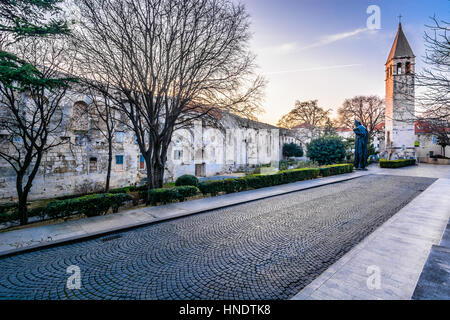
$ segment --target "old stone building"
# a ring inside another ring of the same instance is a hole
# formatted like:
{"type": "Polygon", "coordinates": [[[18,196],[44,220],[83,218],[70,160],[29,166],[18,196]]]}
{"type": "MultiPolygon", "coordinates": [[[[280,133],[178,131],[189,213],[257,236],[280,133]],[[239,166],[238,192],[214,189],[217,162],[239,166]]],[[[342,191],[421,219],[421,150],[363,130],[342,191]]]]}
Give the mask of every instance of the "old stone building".
{"type": "MultiPolygon", "coordinates": [[[[282,158],[282,144],[297,141],[292,133],[288,130],[255,121],[245,119],[224,112],[220,116],[220,128],[211,126],[202,120],[195,121],[191,127],[175,131],[169,148],[165,174],[165,181],[174,181],[179,175],[190,174],[201,177],[212,176],[244,169],[248,167],[277,162],[282,158]]],[[[79,194],[101,190],[105,185],[108,160],[108,142],[95,124],[91,111],[92,98],[85,94],[71,91],[61,102],[64,116],[58,138],[66,143],[52,149],[44,155],[39,172],[34,180],[29,199],[49,198],[73,194],[79,194]]],[[[111,183],[111,188],[133,185],[143,183],[147,173],[144,160],[140,153],[134,133],[119,123],[115,129],[113,140],[111,183]]],[[[16,200],[15,173],[6,161],[0,159],[0,202],[16,200]]],[[[0,136],[8,133],[0,132],[0,136]]]]}

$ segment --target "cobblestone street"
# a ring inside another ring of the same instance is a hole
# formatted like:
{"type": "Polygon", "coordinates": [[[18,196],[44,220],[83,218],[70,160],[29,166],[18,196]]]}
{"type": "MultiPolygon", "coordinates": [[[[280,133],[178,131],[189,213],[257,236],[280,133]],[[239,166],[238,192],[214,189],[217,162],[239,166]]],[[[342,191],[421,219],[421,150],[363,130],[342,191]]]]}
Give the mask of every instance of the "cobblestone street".
{"type": "Polygon", "coordinates": [[[307,285],[337,260],[429,186],[436,179],[404,176],[371,175],[348,181],[257,201],[155,224],[145,227],[100,238],[36,251],[0,259],[0,299],[288,299],[307,285]],[[81,274],[81,290],[70,290],[65,286],[69,275],[65,270],[72,265],[80,266],[81,274]]]}

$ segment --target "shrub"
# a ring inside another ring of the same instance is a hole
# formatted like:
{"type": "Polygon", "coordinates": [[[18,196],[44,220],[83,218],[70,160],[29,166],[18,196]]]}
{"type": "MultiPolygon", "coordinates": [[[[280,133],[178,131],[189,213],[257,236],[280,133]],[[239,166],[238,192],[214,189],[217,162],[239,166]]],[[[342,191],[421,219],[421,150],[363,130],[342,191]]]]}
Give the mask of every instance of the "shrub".
{"type": "Polygon", "coordinates": [[[212,194],[210,195],[215,196],[220,192],[224,191],[224,181],[222,180],[217,180],[212,181],[208,181],[200,182],[198,186],[203,195],[212,194]]]}
{"type": "Polygon", "coordinates": [[[283,151],[283,156],[288,157],[303,157],[304,153],[302,147],[294,143],[287,143],[283,145],[282,153],[283,151]]]}
{"type": "Polygon", "coordinates": [[[353,165],[351,164],[342,164],[338,165],[332,165],[321,167],[319,168],[321,177],[324,177],[341,174],[347,173],[351,173],[353,170],[353,165]]]}
{"type": "Polygon", "coordinates": [[[305,180],[317,178],[319,175],[326,176],[352,172],[353,168],[353,164],[342,164],[338,165],[332,165],[320,168],[306,168],[281,171],[275,174],[266,175],[256,174],[240,178],[199,182],[199,190],[205,195],[209,194],[215,196],[221,192],[231,193],[243,191],[249,189],[256,189],[273,186],[305,180]]]}
{"type": "Polygon", "coordinates": [[[157,188],[153,189],[148,190],[148,201],[153,205],[158,205],[156,204],[161,203],[165,204],[173,201],[177,199],[177,193],[175,189],[175,188],[170,189],[162,188],[157,188]]]}
{"type": "MultiPolygon", "coordinates": [[[[11,203],[13,204],[6,204],[1,206],[4,206],[10,209],[8,210],[0,211],[0,223],[6,222],[15,221],[19,219],[18,209],[17,208],[17,204],[15,203],[11,203]]],[[[42,218],[45,214],[45,206],[40,207],[31,208],[29,208],[27,212],[29,218],[30,217],[41,216],[42,218]]]]}
{"type": "Polygon", "coordinates": [[[191,186],[179,186],[181,187],[176,187],[168,189],[166,188],[160,188],[152,189],[148,191],[148,200],[152,205],[156,205],[159,203],[167,204],[176,200],[183,201],[188,197],[196,195],[199,191],[197,187],[191,186]]]}
{"type": "Polygon", "coordinates": [[[283,176],[283,182],[281,183],[288,183],[305,180],[313,179],[318,177],[320,172],[319,169],[315,168],[305,168],[303,169],[298,169],[290,170],[282,172],[281,173],[283,176]]]}
{"type": "Polygon", "coordinates": [[[192,186],[196,187],[199,185],[199,181],[198,178],[192,175],[183,175],[178,178],[175,183],[176,186],[192,186]]]}
{"type": "Polygon", "coordinates": [[[0,204],[0,214],[10,212],[8,211],[14,210],[18,208],[18,203],[3,203],[5,204],[0,204]]]}
{"type": "Polygon", "coordinates": [[[324,136],[317,139],[311,141],[308,145],[307,156],[312,160],[319,163],[321,165],[328,165],[342,162],[345,158],[346,154],[346,150],[345,145],[341,138],[334,136],[324,136]]]}
{"type": "Polygon", "coordinates": [[[18,212],[19,211],[14,211],[10,213],[2,212],[0,212],[0,223],[1,223],[18,220],[19,219],[18,212]]]}
{"type": "Polygon", "coordinates": [[[193,186],[181,186],[179,187],[178,187],[173,188],[177,191],[178,195],[178,200],[182,202],[186,199],[185,198],[191,197],[196,195],[199,193],[199,189],[197,187],[193,186]]]}
{"type": "Polygon", "coordinates": [[[139,191],[138,195],[139,199],[143,200],[145,204],[146,203],[148,202],[148,191],[146,190],[144,191],[139,191]]]}
{"type": "Polygon", "coordinates": [[[141,186],[129,186],[120,188],[112,189],[108,192],[111,193],[116,194],[121,193],[138,192],[143,191],[147,191],[148,186],[147,185],[143,185],[141,186]]]}
{"type": "Polygon", "coordinates": [[[245,178],[238,178],[234,179],[229,179],[223,180],[223,191],[224,191],[228,194],[236,192],[238,192],[246,190],[248,186],[247,181],[245,178]]]}
{"type": "Polygon", "coordinates": [[[397,168],[414,165],[416,164],[416,160],[414,159],[406,159],[394,160],[390,160],[380,159],[379,164],[381,168],[397,168]]]}
{"type": "Polygon", "coordinates": [[[124,188],[111,189],[109,192],[109,193],[114,194],[127,193],[131,191],[130,188],[131,187],[122,187],[124,188]]]}
{"type": "Polygon", "coordinates": [[[256,189],[273,186],[298,181],[316,178],[319,174],[319,169],[311,168],[305,169],[295,169],[286,171],[282,171],[275,174],[265,175],[257,174],[248,176],[241,178],[202,182],[199,184],[199,188],[204,195],[209,194],[214,196],[221,192],[231,193],[243,191],[249,189],[256,189]]]}
{"type": "Polygon", "coordinates": [[[122,193],[118,194],[94,194],[72,199],[53,201],[46,206],[45,211],[49,216],[54,218],[59,217],[65,217],[76,214],[83,214],[89,217],[105,214],[112,208],[115,213],[123,203],[132,199],[133,198],[129,195],[122,193]]]}

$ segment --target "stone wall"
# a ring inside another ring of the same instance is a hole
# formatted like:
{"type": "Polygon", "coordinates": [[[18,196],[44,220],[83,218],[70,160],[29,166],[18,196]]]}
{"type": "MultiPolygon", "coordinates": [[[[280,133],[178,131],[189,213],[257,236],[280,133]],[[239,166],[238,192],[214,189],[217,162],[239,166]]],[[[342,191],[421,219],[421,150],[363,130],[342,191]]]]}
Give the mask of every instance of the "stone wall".
{"type": "MultiPolygon", "coordinates": [[[[253,166],[279,161],[282,157],[281,150],[283,142],[294,139],[290,132],[270,125],[244,119],[224,113],[220,128],[210,126],[201,120],[195,121],[191,127],[175,131],[169,148],[165,176],[166,181],[172,181],[184,174],[203,176],[212,176],[253,166]],[[281,136],[279,130],[284,130],[281,136]]],[[[64,139],[65,144],[50,150],[44,157],[29,196],[30,200],[101,191],[104,187],[106,178],[108,154],[108,144],[105,138],[97,128],[83,108],[88,108],[91,100],[85,96],[77,93],[71,93],[63,102],[64,122],[59,138],[64,139]]],[[[113,155],[110,187],[114,188],[143,183],[146,176],[145,163],[141,161],[139,149],[133,132],[119,126],[113,141],[113,155]]],[[[16,200],[15,174],[8,163],[0,159],[0,202],[16,200]]]]}

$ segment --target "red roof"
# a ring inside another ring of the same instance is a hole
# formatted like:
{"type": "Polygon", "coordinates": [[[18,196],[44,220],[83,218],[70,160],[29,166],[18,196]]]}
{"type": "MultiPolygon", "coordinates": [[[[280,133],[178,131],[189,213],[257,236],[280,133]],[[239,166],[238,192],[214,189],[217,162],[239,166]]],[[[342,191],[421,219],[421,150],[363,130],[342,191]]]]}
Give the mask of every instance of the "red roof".
{"type": "Polygon", "coordinates": [[[385,129],[385,122],[383,122],[378,124],[374,127],[374,131],[378,132],[386,130],[385,129]]]}
{"type": "MultiPolygon", "coordinates": [[[[416,121],[415,124],[415,133],[431,133],[434,131],[426,121],[416,121]]],[[[450,127],[445,128],[446,132],[450,133],[450,127]]],[[[437,129],[439,129],[439,130],[443,129],[442,127],[437,129]]]]}

